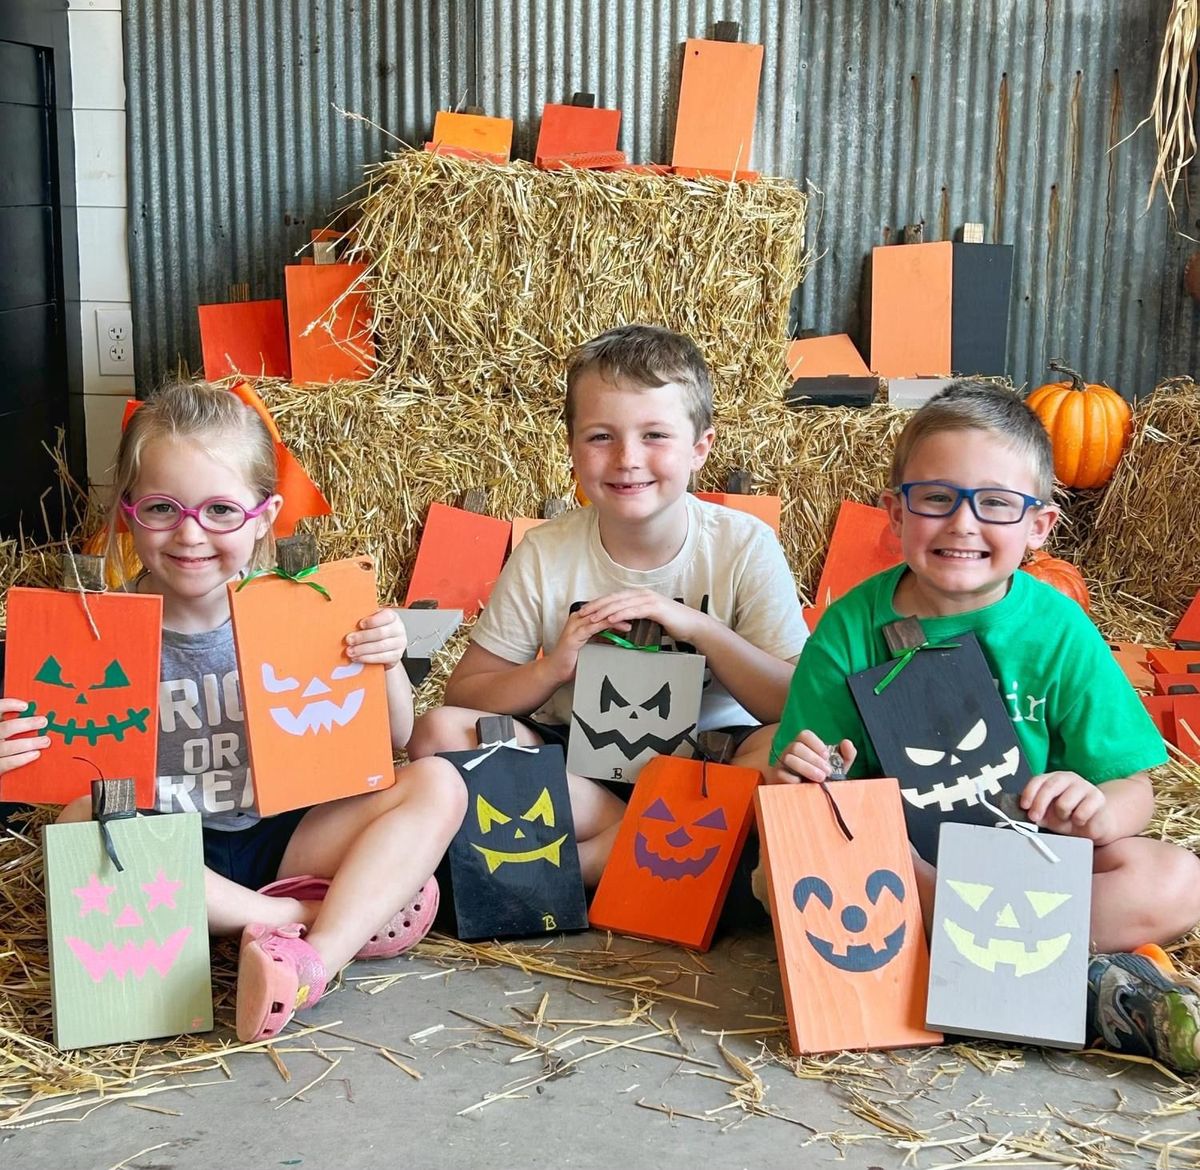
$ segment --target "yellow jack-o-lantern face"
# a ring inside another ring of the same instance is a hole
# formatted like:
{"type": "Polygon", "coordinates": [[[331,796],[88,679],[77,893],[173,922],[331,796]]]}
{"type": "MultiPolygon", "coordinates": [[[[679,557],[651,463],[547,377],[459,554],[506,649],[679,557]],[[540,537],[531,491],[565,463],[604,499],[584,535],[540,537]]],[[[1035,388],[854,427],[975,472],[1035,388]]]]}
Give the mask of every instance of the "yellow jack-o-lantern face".
{"type": "Polygon", "coordinates": [[[560,851],[569,834],[564,833],[551,840],[544,840],[555,827],[555,811],[549,790],[544,787],[533,804],[516,818],[498,809],[480,792],[475,793],[475,817],[481,840],[487,839],[487,845],[473,841],[471,846],[483,856],[490,875],[502,865],[546,861],[557,868],[560,864],[560,851]],[[524,848],[516,848],[519,842],[526,843],[524,848]]]}
{"type": "MultiPolygon", "coordinates": [[[[970,963],[988,972],[994,972],[999,964],[1011,965],[1017,978],[1041,971],[1055,963],[1066,952],[1072,937],[1069,931],[1036,938],[1034,927],[1043,920],[1052,919],[1053,913],[1071,899],[1070,893],[1040,890],[1021,891],[1019,899],[992,898],[995,888],[990,884],[949,879],[947,883],[964,905],[977,914],[978,922],[975,930],[947,915],[943,920],[943,929],[960,955],[970,963]]],[[[956,917],[966,918],[961,905],[956,917]]]]}
{"type": "Polygon", "coordinates": [[[48,656],[34,676],[34,681],[49,689],[41,691],[42,702],[31,700],[22,715],[41,715],[48,719],[44,734],[61,737],[65,745],[81,740],[94,747],[100,740],[111,739],[121,742],[129,732],[147,732],[150,707],[131,707],[127,696],[131,683],[120,661],[114,658],[109,661],[98,678],[65,676],[63,667],[55,656],[48,656]],[[73,696],[63,693],[61,705],[52,698],[60,691],[73,692],[73,696]]]}
{"type": "Polygon", "coordinates": [[[263,688],[269,695],[282,695],[300,691],[299,698],[308,701],[298,706],[269,706],[271,717],[279,728],[289,735],[300,736],[332,731],[335,726],[345,726],[357,715],[362,706],[366,693],[363,687],[353,684],[347,687],[344,680],[358,677],[364,669],[363,663],[342,664],[333,668],[327,680],[313,674],[301,691],[301,680],[284,672],[279,673],[273,664],[264,662],[261,667],[263,688]]]}

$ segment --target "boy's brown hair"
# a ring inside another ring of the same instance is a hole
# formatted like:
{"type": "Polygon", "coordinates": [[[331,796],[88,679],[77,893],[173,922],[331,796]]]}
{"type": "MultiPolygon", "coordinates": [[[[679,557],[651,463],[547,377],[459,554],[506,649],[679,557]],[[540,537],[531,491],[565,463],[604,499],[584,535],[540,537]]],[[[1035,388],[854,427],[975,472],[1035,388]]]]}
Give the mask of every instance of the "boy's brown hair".
{"type": "Polygon", "coordinates": [[[659,326],[631,324],[609,330],[575,349],[568,359],[565,419],[568,437],[573,433],[576,385],[581,374],[594,371],[613,383],[621,382],[631,389],[643,389],[675,384],[683,390],[685,402],[697,438],[712,425],[713,415],[711,378],[704,359],[695,343],[688,337],[659,326]]]}
{"type": "Polygon", "coordinates": [[[1054,483],[1053,456],[1049,435],[1038,417],[1014,391],[993,383],[960,379],[954,382],[923,405],[907,423],[896,442],[889,473],[889,484],[894,491],[902,481],[905,467],[920,442],[936,433],[974,429],[993,434],[1027,459],[1038,497],[1047,503],[1051,501],[1054,483]]]}

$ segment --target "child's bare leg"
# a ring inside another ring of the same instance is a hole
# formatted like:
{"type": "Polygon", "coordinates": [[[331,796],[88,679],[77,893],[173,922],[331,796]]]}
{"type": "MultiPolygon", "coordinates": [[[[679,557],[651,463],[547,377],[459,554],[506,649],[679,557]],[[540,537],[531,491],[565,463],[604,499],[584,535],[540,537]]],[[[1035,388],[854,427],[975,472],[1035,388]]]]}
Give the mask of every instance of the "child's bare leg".
{"type": "Polygon", "coordinates": [[[1190,852],[1171,843],[1144,837],[1129,837],[1095,849],[1093,861],[1091,932],[1092,947],[1099,952],[1129,951],[1148,942],[1167,944],[1184,934],[1200,920],[1200,860],[1190,852]]]}
{"type": "Polygon", "coordinates": [[[60,812],[54,822],[60,824],[75,823],[92,820],[92,802],[90,796],[82,796],[68,803],[60,812]]]}
{"type": "Polygon", "coordinates": [[[319,903],[301,901],[287,897],[275,897],[259,893],[230,880],[205,867],[204,873],[207,917],[209,934],[218,936],[238,934],[246,926],[252,923],[282,926],[292,923],[311,924],[315,919],[319,903]]]}
{"type": "Polygon", "coordinates": [[[936,868],[921,857],[915,848],[910,844],[916,886],[926,937],[930,939],[933,922],[933,913],[936,882],[936,868]]]}
{"type": "Polygon", "coordinates": [[[569,773],[568,778],[572,812],[582,874],[585,886],[591,890],[598,883],[610,853],[626,806],[620,799],[601,785],[591,780],[569,773]]]}
{"type": "Polygon", "coordinates": [[[348,962],[368,938],[412,899],[436,868],[466,811],[466,791],[456,769],[445,760],[427,759],[398,770],[396,785],[383,791],[331,802],[310,810],[293,835],[280,867],[280,877],[307,874],[331,877],[331,885],[305,937],[331,974],[348,962]]]}
{"type": "MultiPolygon", "coordinates": [[[[478,745],[475,728],[478,720],[496,713],[460,707],[439,707],[427,711],[417,719],[405,749],[410,760],[416,760],[446,751],[471,750],[478,745]]],[[[523,745],[534,746],[543,742],[537,735],[517,723],[518,741],[523,745]]]]}
{"type": "Polygon", "coordinates": [[[732,765],[757,770],[765,776],[770,767],[770,748],[778,725],[772,724],[758,728],[744,739],[730,761],[732,765]]]}

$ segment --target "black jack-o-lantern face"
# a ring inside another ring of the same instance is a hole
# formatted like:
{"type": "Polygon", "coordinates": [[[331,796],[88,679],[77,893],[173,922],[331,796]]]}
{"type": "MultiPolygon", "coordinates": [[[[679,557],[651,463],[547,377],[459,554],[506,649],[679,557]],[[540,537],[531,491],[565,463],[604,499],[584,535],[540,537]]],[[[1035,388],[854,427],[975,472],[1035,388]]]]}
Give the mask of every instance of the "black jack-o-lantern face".
{"type": "Polygon", "coordinates": [[[709,809],[686,825],[680,822],[661,796],[650,804],[642,814],[634,844],[635,863],[656,877],[669,881],[698,877],[706,871],[718,856],[727,837],[728,827],[724,809],[719,804],[709,809]]]}
{"type": "MultiPolygon", "coordinates": [[[[975,966],[992,973],[1000,963],[1011,966],[1016,976],[1021,977],[1041,971],[1053,964],[1067,951],[1073,935],[1068,931],[1037,938],[1030,937],[1031,924],[1047,918],[1072,898],[1070,893],[1042,890],[1020,890],[1027,907],[1015,898],[991,898],[996,889],[991,884],[949,879],[947,883],[964,905],[980,917],[976,930],[948,916],[943,919],[943,930],[961,956],[975,966]]],[[[961,905],[955,917],[966,918],[961,905]]]]}
{"type": "Polygon", "coordinates": [[[61,736],[66,745],[80,738],[94,747],[99,740],[111,738],[121,743],[128,732],[147,732],[150,707],[134,708],[119,695],[130,687],[130,681],[120,661],[115,658],[108,663],[100,679],[75,682],[64,677],[63,667],[54,656],[49,656],[34,675],[35,682],[48,686],[74,692],[74,699],[65,699],[76,708],[86,707],[71,715],[47,704],[46,711],[39,711],[36,701],[30,701],[22,716],[42,715],[47,719],[46,734],[61,736]],[[97,712],[96,706],[107,697],[114,709],[97,712]]]}
{"type": "Polygon", "coordinates": [[[977,804],[981,793],[988,798],[995,798],[1003,789],[1005,780],[1016,775],[1020,762],[1020,749],[1014,744],[997,756],[995,748],[990,747],[987,721],[981,718],[972,724],[949,751],[913,743],[904,743],[904,754],[915,768],[909,769],[908,777],[922,776],[930,781],[920,786],[901,786],[902,795],[907,802],[920,809],[936,807],[944,812],[977,804]]]}
{"type": "MultiPolygon", "coordinates": [[[[315,675],[311,677],[299,697],[308,701],[295,710],[287,706],[273,706],[268,709],[276,725],[289,735],[300,736],[310,733],[315,734],[348,724],[358,713],[362,706],[366,692],[364,687],[339,688],[337,684],[361,674],[364,668],[362,662],[335,666],[330,673],[328,682],[315,675]]],[[[274,695],[300,691],[300,680],[283,672],[281,677],[272,663],[262,663],[261,675],[263,687],[268,694],[274,695]]]]}
{"type": "Polygon", "coordinates": [[[549,841],[539,841],[547,829],[555,829],[555,810],[549,789],[543,788],[534,803],[516,818],[498,809],[480,793],[475,793],[475,814],[480,836],[489,840],[487,845],[471,842],[472,846],[484,858],[489,874],[493,874],[501,865],[546,861],[557,868],[560,864],[560,851],[569,834],[565,833],[549,841]],[[526,842],[526,848],[516,848],[518,842],[526,842]]]}
{"type": "Polygon", "coordinates": [[[877,869],[868,875],[864,884],[866,900],[874,910],[874,916],[860,904],[847,903],[835,918],[833,914],[834,892],[823,878],[811,875],[798,880],[793,890],[793,899],[798,910],[805,915],[807,939],[818,955],[827,962],[840,970],[857,973],[874,971],[886,965],[900,952],[905,940],[906,925],[902,918],[896,925],[896,916],[877,904],[885,891],[890,893],[901,913],[906,893],[902,879],[891,869],[877,869]],[[809,906],[813,898],[831,913],[821,916],[826,921],[819,934],[807,924],[818,927],[817,916],[809,906]],[[838,925],[843,933],[838,937],[838,925]]]}
{"type": "Polygon", "coordinates": [[[619,691],[609,676],[602,677],[599,698],[599,713],[611,725],[607,727],[591,726],[576,713],[574,717],[594,750],[615,746],[626,759],[633,760],[646,751],[671,756],[682,746],[695,729],[694,721],[672,732],[672,695],[670,683],[664,683],[646,698],[628,698],[619,691]]]}

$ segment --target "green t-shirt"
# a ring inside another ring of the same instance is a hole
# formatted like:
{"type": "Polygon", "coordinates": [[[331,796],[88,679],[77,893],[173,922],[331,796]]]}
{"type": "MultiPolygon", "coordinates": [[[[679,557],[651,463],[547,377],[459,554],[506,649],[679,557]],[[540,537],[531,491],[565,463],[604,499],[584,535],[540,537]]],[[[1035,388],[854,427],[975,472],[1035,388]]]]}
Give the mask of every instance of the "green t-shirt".
{"type": "MultiPolygon", "coordinates": [[[[937,644],[968,632],[975,633],[1009,713],[1032,774],[1069,769],[1098,784],[1164,763],[1167,758],[1162,738],[1102,637],[1081,608],[1072,600],[1027,573],[1017,571],[1004,599],[981,609],[955,616],[920,619],[928,641],[937,644]]],[[[827,609],[800,657],[772,749],[772,760],[806,728],[831,745],[846,737],[859,749],[850,776],[878,776],[882,771],[846,682],[847,676],[891,660],[882,628],[899,617],[893,606],[894,592],[907,565],[902,564],[869,578],[827,609]]]]}

